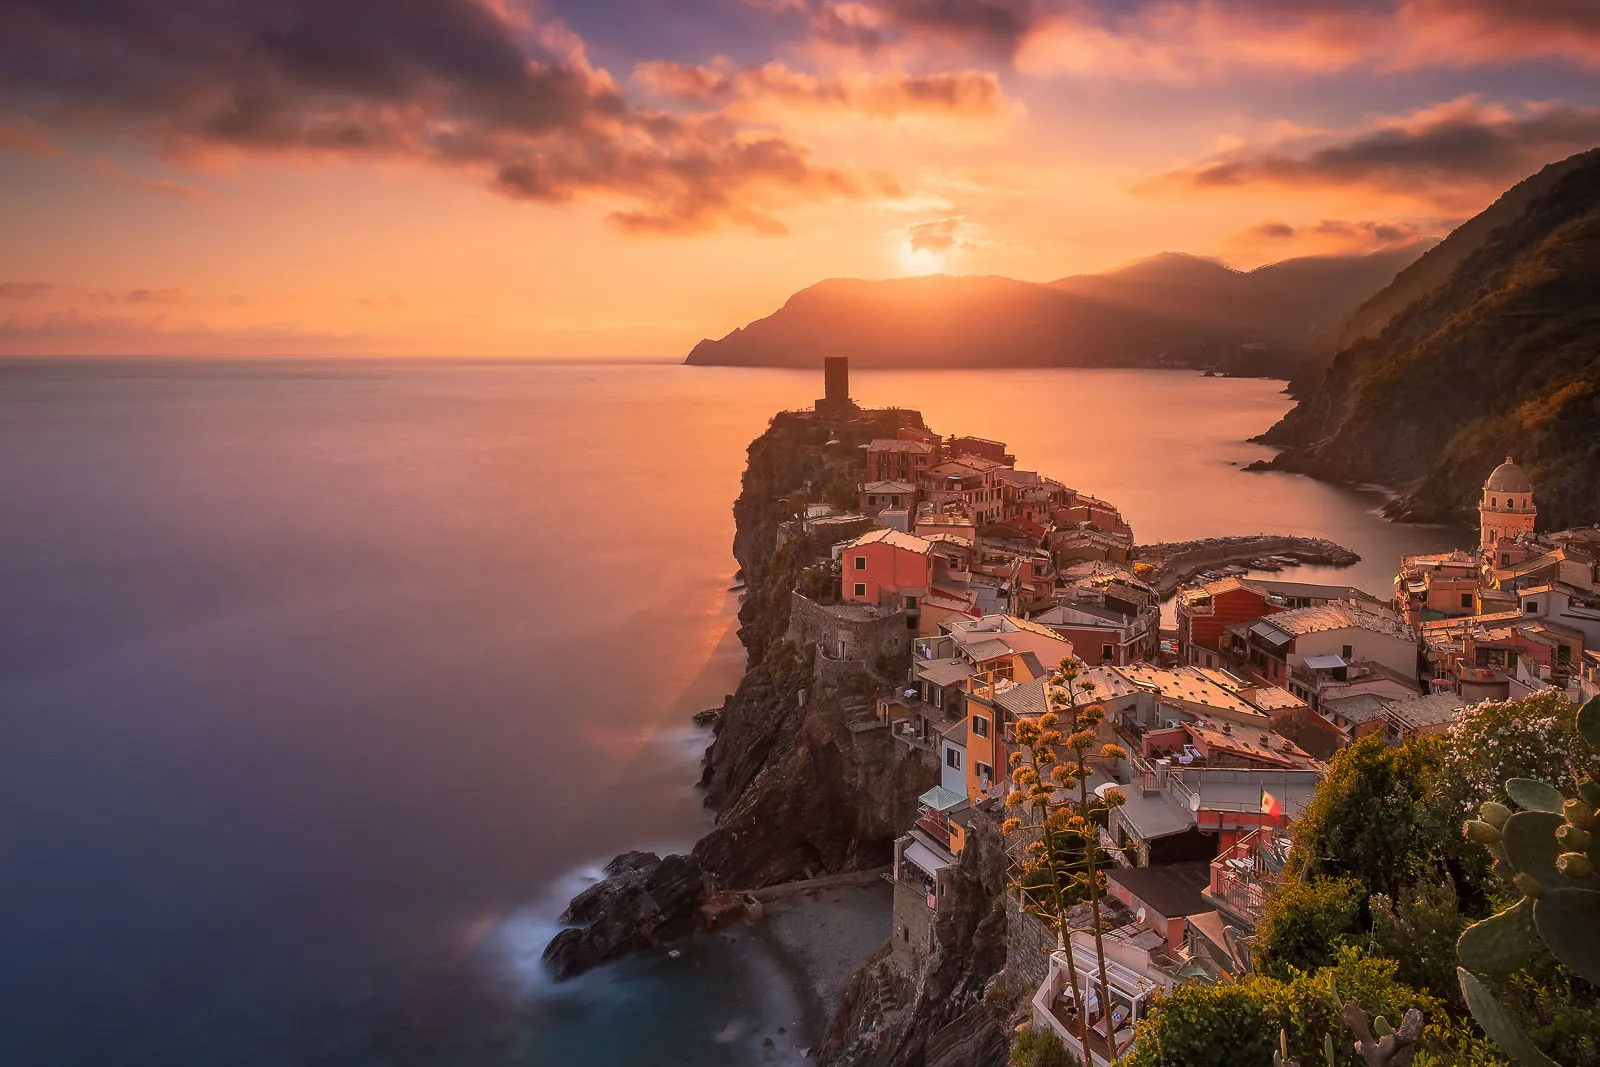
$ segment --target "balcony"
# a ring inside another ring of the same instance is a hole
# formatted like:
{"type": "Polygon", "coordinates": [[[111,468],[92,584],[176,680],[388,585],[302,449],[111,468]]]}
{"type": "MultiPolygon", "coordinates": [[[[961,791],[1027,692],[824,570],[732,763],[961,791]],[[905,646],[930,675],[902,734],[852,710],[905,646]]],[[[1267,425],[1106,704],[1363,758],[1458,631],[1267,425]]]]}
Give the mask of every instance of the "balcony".
{"type": "Polygon", "coordinates": [[[1051,953],[1048,974],[1032,1000],[1035,1026],[1050,1026],[1071,1054],[1096,1067],[1106,1067],[1131,1049],[1137,1024],[1146,1012],[1151,994],[1165,985],[1109,958],[1104,961],[1110,996],[1099,988],[1099,964],[1085,935],[1077,934],[1073,938],[1074,960],[1078,970],[1079,988],[1071,984],[1064,951],[1051,953]],[[1087,1034],[1083,1036],[1080,1010],[1087,1012],[1087,1034]]]}
{"type": "Polygon", "coordinates": [[[1268,898],[1281,882],[1291,843],[1291,836],[1286,830],[1264,827],[1245,836],[1210,863],[1210,883],[1202,895],[1205,900],[1215,904],[1226,914],[1252,930],[1259,921],[1268,898]]]}
{"type": "Polygon", "coordinates": [[[951,844],[947,818],[939,813],[924,809],[915,823],[916,828],[921,830],[948,852],[951,844]]]}
{"type": "Polygon", "coordinates": [[[916,724],[910,721],[900,721],[893,724],[892,736],[899,742],[913,749],[937,754],[939,738],[937,733],[931,730],[919,730],[916,724]]]}

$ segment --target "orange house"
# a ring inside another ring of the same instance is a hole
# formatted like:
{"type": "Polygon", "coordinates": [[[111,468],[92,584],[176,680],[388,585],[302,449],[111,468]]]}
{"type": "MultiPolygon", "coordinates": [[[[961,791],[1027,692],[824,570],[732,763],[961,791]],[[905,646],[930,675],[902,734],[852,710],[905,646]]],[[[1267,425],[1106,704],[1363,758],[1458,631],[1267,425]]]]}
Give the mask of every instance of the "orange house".
{"type": "Polygon", "coordinates": [[[879,529],[864,535],[843,548],[841,556],[843,600],[915,611],[932,586],[934,566],[933,544],[926,539],[891,529],[879,529]]]}

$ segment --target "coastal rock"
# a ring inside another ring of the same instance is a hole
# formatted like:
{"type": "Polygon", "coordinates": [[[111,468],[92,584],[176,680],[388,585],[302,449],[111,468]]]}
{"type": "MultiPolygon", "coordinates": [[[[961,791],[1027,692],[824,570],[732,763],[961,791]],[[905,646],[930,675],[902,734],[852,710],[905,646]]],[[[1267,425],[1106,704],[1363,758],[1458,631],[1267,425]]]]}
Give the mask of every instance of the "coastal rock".
{"type": "MultiPolygon", "coordinates": [[[[740,637],[748,652],[748,667],[735,694],[724,703],[702,778],[708,804],[719,811],[716,827],[694,847],[694,854],[723,888],[740,889],[888,864],[893,840],[916,815],[916,797],[937,781],[937,766],[906,759],[887,732],[854,731],[851,724],[886,680],[873,664],[822,684],[814,672],[814,651],[787,640],[793,591],[801,570],[828,547],[801,536],[778,537],[787,512],[780,501],[799,490],[844,477],[828,454],[859,457],[859,446],[877,437],[893,437],[897,425],[923,426],[919,413],[889,409],[836,425],[780,414],[751,446],[740,495],[735,503],[735,554],[749,586],[740,614],[740,637]]],[[[893,677],[904,677],[904,663],[887,665],[893,677]]]]}
{"type": "Polygon", "coordinates": [[[675,854],[662,858],[653,853],[634,851],[617,856],[605,867],[606,878],[577,894],[559,920],[570,925],[549,942],[542,956],[552,976],[563,981],[601,964],[687,934],[693,927],[695,907],[701,895],[703,881],[700,865],[693,857],[675,854]]]}

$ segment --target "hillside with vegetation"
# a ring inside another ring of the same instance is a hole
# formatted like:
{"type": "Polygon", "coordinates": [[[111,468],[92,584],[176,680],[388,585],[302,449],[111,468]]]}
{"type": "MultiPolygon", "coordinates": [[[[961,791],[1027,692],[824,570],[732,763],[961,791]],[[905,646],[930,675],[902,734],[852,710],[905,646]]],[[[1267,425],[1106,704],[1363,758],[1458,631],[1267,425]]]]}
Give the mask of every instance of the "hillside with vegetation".
{"type": "MultiPolygon", "coordinates": [[[[1600,515],[1600,150],[1572,158],[1461,228],[1468,238],[1436,246],[1367,307],[1407,304],[1380,331],[1344,346],[1302,401],[1261,439],[1286,450],[1266,466],[1342,481],[1384,484],[1398,491],[1390,515],[1417,521],[1459,521],[1474,507],[1483,479],[1506,455],[1514,455],[1534,480],[1542,527],[1594,522],[1600,515]],[[1416,278],[1443,278],[1415,298],[1416,278]]],[[[1347,328],[1357,335],[1368,328],[1359,322],[1347,328]]]]}
{"type": "Polygon", "coordinates": [[[1241,272],[1218,262],[1184,254],[1163,254],[1106,272],[1036,283],[998,277],[936,275],[883,280],[827,279],[795,294],[777,311],[719,339],[701,341],[686,358],[688,364],[816,367],[825,355],[847,355],[858,368],[1122,366],[1203,368],[1228,373],[1289,377],[1338,323],[1418,256],[1426,244],[1413,244],[1362,256],[1304,257],[1241,272]]]}

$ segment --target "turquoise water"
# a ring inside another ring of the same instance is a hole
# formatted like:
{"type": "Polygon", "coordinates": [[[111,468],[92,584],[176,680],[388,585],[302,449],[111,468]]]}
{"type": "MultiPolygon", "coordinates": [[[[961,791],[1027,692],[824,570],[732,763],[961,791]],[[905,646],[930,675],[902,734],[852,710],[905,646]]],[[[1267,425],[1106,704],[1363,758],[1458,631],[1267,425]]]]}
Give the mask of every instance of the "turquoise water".
{"type": "MultiPolygon", "coordinates": [[[[625,848],[685,848],[706,825],[693,784],[705,738],[687,719],[736,684],[731,510],[747,446],[775,409],[806,405],[820,390],[813,374],[704,368],[357,361],[0,361],[0,1063],[47,1067],[267,1065],[735,1064],[793,1059],[798,1008],[775,961],[754,941],[714,941],[699,952],[647,957],[553,988],[537,964],[561,904],[599,864],[625,848]]],[[[859,400],[922,407],[934,427],[1007,438],[1022,462],[1122,503],[1142,539],[1275,529],[1328,534],[1380,559],[1448,536],[1382,524],[1366,498],[1289,476],[1237,472],[1264,451],[1241,443],[1289,406],[1276,384],[1138,371],[858,375],[859,400]]]]}

